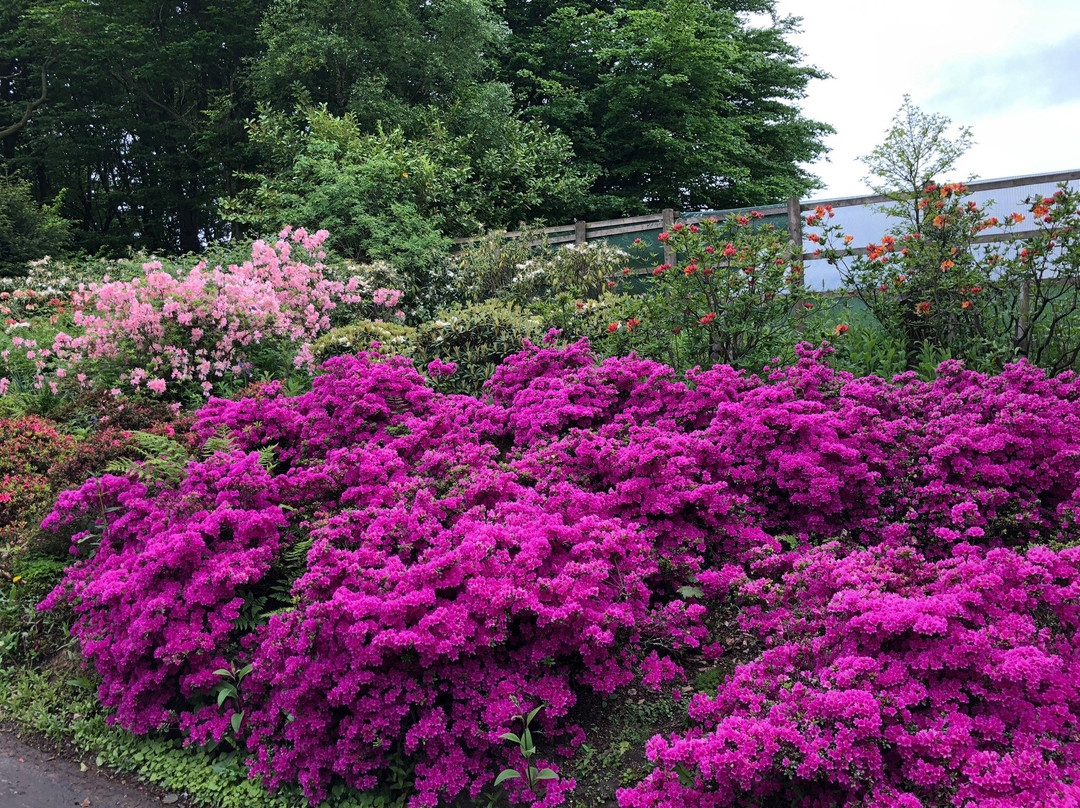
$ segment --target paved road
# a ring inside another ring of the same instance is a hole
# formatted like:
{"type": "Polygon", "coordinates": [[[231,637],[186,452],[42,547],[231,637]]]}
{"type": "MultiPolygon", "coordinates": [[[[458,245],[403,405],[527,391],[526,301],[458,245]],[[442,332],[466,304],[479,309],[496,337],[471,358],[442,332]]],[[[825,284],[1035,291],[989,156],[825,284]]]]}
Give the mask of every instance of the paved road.
{"type": "MultiPolygon", "coordinates": [[[[85,772],[81,771],[79,764],[29,747],[7,732],[0,731],[0,808],[72,808],[79,805],[85,808],[162,808],[163,799],[121,779],[113,780],[103,774],[95,773],[96,767],[92,766],[85,772]]],[[[173,803],[177,808],[185,803],[168,794],[164,801],[173,803]]]]}

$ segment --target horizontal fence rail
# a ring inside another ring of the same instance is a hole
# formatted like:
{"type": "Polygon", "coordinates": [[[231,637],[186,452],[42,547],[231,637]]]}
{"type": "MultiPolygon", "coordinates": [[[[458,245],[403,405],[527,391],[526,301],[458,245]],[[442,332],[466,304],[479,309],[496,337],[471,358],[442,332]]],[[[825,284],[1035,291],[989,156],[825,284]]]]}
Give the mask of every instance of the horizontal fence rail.
{"type": "MultiPolygon", "coordinates": [[[[661,213],[590,222],[580,220],[570,224],[544,228],[537,232],[542,233],[548,243],[554,245],[572,244],[581,245],[591,241],[669,230],[676,221],[691,223],[710,216],[721,217],[748,211],[752,209],[764,214],[765,218],[786,219],[786,225],[793,251],[804,246],[802,213],[827,205],[834,209],[847,207],[889,204],[898,200],[885,195],[865,195],[852,197],[805,201],[792,197],[785,204],[717,211],[679,213],[672,209],[665,209],[661,213]]],[[[964,183],[965,187],[973,192],[1076,181],[1080,179],[1080,170],[1064,171],[990,180],[980,180],[964,183]]],[[[1028,230],[1021,232],[984,234],[975,240],[981,242],[1008,241],[1032,235],[1035,231],[1028,230]]],[[[866,247],[846,249],[842,255],[865,255],[866,247]]],[[[811,251],[800,251],[799,260],[810,261],[818,257],[811,251]]],[[[664,263],[673,263],[674,256],[671,249],[664,245],[664,263]]],[[[455,244],[462,245],[476,241],[479,237],[455,239],[455,244]]],[[[504,234],[508,239],[522,236],[523,231],[511,231],[504,234]]]]}

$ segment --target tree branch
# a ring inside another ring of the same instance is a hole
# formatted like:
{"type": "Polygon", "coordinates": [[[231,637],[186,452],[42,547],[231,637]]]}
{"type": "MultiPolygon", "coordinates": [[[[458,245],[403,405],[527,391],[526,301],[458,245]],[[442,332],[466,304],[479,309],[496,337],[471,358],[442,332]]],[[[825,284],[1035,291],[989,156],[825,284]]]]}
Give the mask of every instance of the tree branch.
{"type": "Polygon", "coordinates": [[[48,60],[42,65],[41,74],[41,95],[36,99],[27,103],[27,107],[20,120],[3,129],[0,129],[0,140],[15,134],[24,129],[33,114],[45,101],[47,97],[48,88],[47,83],[47,68],[52,60],[48,60]]]}

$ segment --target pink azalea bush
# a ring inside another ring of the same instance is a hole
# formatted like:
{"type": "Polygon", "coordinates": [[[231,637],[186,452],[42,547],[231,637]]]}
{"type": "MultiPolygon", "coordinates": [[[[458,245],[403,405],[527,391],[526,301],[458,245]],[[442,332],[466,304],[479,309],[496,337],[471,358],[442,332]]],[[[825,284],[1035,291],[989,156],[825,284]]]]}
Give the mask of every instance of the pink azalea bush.
{"type": "MultiPolygon", "coordinates": [[[[228,741],[248,748],[252,772],[270,786],[298,780],[314,803],[336,782],[371,788],[402,755],[414,765],[416,807],[477,798],[521,753],[498,738],[521,710],[546,705],[536,718],[540,755],[569,754],[584,739],[570,712],[582,693],[609,694],[640,677],[646,686],[665,689],[684,678],[679,658],[689,651],[714,660],[722,651],[709,629],[710,605],[733,596],[767,648],[760,660],[736,671],[715,698],[694,698],[690,734],[649,743],[656,773],[619,797],[625,806],[737,805],[778,795],[806,804],[977,804],[986,797],[1052,800],[1051,785],[1077,776],[1076,550],[1049,550],[1038,543],[1075,542],[1080,478],[1080,383],[1019,364],[992,378],[946,363],[937,381],[856,379],[828,368],[826,349],[802,348],[796,366],[767,368],[762,378],[720,366],[678,377],[670,367],[632,356],[595,362],[585,342],[562,348],[529,345],[498,368],[482,399],[438,393],[402,358],[368,353],[329,360],[306,395],[287,399],[273,382],[243,401],[211,400],[199,413],[193,432],[212,450],[176,483],[106,475],[63,495],[45,525],[73,532],[75,551],[96,544],[43,606],[70,599],[84,652],[102,677],[101,697],[119,723],[137,732],[177,723],[193,742],[228,741]],[[218,700],[223,674],[249,666],[234,695],[218,700]]],[[[532,792],[515,780],[514,799],[557,805],[574,783],[565,777],[532,792]]]]}
{"type": "MultiPolygon", "coordinates": [[[[186,272],[167,271],[159,261],[145,263],[140,277],[82,284],[71,300],[73,333],[61,330],[40,341],[36,335],[16,334],[12,339],[13,349],[2,354],[6,364],[18,360],[29,367],[33,388],[56,390],[69,383],[85,389],[96,385],[159,395],[184,393],[208,395],[222,379],[252,373],[256,364],[269,354],[271,365],[297,353],[299,365],[310,364],[309,342],[331,326],[331,315],[338,307],[365,304],[369,313],[390,315],[400,296],[400,291],[380,288],[371,293],[360,278],[334,279],[323,262],[327,254],[321,249],[328,232],[286,228],[273,245],[258,239],[252,246],[250,260],[238,265],[209,267],[203,260],[186,272]]],[[[0,390],[7,390],[8,379],[0,379],[0,390]]]]}

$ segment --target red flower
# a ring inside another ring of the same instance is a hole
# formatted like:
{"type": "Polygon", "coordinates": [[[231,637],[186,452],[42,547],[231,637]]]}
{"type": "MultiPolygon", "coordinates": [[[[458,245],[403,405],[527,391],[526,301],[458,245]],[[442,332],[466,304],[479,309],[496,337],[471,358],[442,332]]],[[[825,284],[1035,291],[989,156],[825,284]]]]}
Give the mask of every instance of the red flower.
{"type": "Polygon", "coordinates": [[[703,325],[707,325],[716,319],[717,315],[715,312],[711,312],[700,319],[700,323],[703,325]]]}
{"type": "Polygon", "coordinates": [[[614,322],[607,325],[607,333],[613,333],[620,328],[620,323],[614,322]]]}
{"type": "Polygon", "coordinates": [[[627,330],[629,331],[636,327],[636,326],[640,325],[641,320],[634,318],[630,318],[627,322],[627,330]]]}
{"type": "Polygon", "coordinates": [[[845,334],[849,332],[849,327],[845,324],[838,324],[834,330],[837,336],[845,334]]]}
{"type": "Polygon", "coordinates": [[[658,240],[662,242],[667,242],[670,238],[670,234],[666,232],[661,232],[658,236],[658,240]]]}
{"type": "Polygon", "coordinates": [[[928,315],[930,311],[930,304],[928,301],[924,301],[918,303],[915,308],[917,314],[922,315],[928,315]]]}
{"type": "Polygon", "coordinates": [[[686,266],[684,270],[684,274],[688,277],[692,275],[696,272],[698,268],[695,263],[691,263],[686,266]]]}

